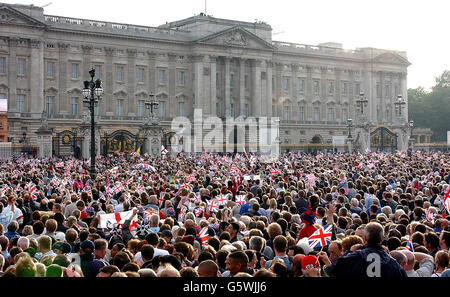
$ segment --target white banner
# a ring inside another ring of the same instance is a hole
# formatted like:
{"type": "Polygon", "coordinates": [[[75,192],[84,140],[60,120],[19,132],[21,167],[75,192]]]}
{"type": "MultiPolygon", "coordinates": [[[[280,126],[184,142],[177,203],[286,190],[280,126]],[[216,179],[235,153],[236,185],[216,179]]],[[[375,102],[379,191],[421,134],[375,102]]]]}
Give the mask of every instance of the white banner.
{"type": "Polygon", "coordinates": [[[129,219],[132,215],[133,211],[128,211],[124,212],[107,214],[100,215],[100,223],[99,228],[103,228],[112,229],[116,224],[123,225],[125,221],[125,220],[129,219]]]}

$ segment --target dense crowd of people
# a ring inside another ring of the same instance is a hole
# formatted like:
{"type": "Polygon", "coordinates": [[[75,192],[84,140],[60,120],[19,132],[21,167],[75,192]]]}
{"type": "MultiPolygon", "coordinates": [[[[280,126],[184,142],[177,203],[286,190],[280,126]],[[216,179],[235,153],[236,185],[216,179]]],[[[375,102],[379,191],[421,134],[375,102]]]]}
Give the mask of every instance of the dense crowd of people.
{"type": "Polygon", "coordinates": [[[324,154],[288,153],[271,162],[255,154],[170,154],[155,158],[140,154],[98,156],[96,162],[98,172],[94,180],[89,173],[89,162],[70,158],[29,159],[24,157],[0,160],[0,277],[342,277],[380,276],[385,277],[449,277],[450,218],[449,214],[450,154],[441,152],[402,151],[394,153],[346,153],[324,154]],[[330,230],[329,238],[311,243],[312,236],[330,230]]]}

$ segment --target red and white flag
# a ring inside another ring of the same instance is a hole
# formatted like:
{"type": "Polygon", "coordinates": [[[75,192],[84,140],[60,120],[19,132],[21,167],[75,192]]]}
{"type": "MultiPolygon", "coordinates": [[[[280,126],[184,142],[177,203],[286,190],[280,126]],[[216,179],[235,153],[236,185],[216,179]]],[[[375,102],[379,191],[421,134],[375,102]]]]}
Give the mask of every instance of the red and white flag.
{"type": "Polygon", "coordinates": [[[219,206],[217,202],[215,201],[208,201],[208,208],[210,211],[211,212],[217,212],[219,210],[219,206]]]}
{"type": "Polygon", "coordinates": [[[208,231],[208,227],[205,227],[201,229],[199,233],[199,237],[202,243],[203,248],[208,246],[208,240],[209,236],[208,231]]]}
{"type": "MultiPolygon", "coordinates": [[[[128,219],[132,216],[133,212],[134,211],[127,211],[125,212],[119,212],[107,214],[104,214],[100,215],[100,223],[98,227],[101,228],[113,229],[113,227],[118,225],[121,227],[125,222],[128,219]]],[[[137,219],[136,215],[133,221],[131,225],[130,223],[130,230],[132,229],[135,224],[137,227],[137,219]]]]}
{"type": "Polygon", "coordinates": [[[246,195],[236,195],[236,201],[235,201],[238,206],[241,206],[246,203],[246,195]]]}
{"type": "Polygon", "coordinates": [[[448,185],[446,190],[444,194],[444,199],[443,203],[446,209],[448,214],[450,214],[450,185],[448,185]]]}
{"type": "Polygon", "coordinates": [[[433,225],[435,221],[435,214],[431,211],[430,206],[428,209],[427,207],[426,213],[426,217],[427,221],[431,222],[433,225]]]}
{"type": "Polygon", "coordinates": [[[161,153],[162,155],[166,155],[168,152],[168,151],[164,146],[163,144],[161,148],[161,153]]]}
{"type": "Polygon", "coordinates": [[[227,203],[229,198],[229,194],[221,194],[217,196],[217,201],[219,204],[219,205],[223,206],[227,203]]]}
{"type": "Polygon", "coordinates": [[[326,225],[328,226],[324,226],[313,233],[308,239],[309,246],[312,248],[318,247],[322,247],[328,245],[331,241],[332,233],[332,229],[333,225],[326,225]]]}

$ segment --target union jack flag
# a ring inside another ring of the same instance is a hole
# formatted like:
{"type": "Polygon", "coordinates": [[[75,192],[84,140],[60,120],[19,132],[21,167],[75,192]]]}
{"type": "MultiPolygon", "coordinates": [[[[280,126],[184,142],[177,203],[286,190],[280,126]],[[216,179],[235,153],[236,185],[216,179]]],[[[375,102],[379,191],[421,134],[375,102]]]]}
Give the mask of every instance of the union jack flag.
{"type": "Polygon", "coordinates": [[[60,168],[60,167],[64,167],[64,162],[59,162],[55,164],[55,167],[60,168]]]}
{"type": "Polygon", "coordinates": [[[37,193],[37,189],[35,185],[31,182],[27,184],[26,187],[32,196],[36,191],[37,193]]]}
{"type": "Polygon", "coordinates": [[[332,233],[332,224],[324,226],[323,227],[313,233],[308,239],[308,241],[310,248],[320,247],[328,245],[331,241],[332,233]]]}
{"type": "Polygon", "coordinates": [[[414,252],[414,248],[413,244],[411,240],[409,240],[406,246],[406,247],[409,251],[414,252]]]}
{"type": "Polygon", "coordinates": [[[198,202],[201,202],[201,197],[200,192],[196,192],[198,193],[194,193],[195,200],[198,202]]]}
{"type": "Polygon", "coordinates": [[[435,218],[435,214],[431,211],[430,206],[426,211],[426,217],[427,221],[432,222],[430,223],[434,224],[435,218]]]}
{"type": "Polygon", "coordinates": [[[208,238],[209,236],[208,231],[208,227],[205,227],[201,229],[199,233],[199,237],[202,243],[202,246],[207,247],[208,245],[208,238]]]}
{"type": "Polygon", "coordinates": [[[189,182],[195,181],[195,176],[192,174],[191,174],[186,177],[186,181],[189,182]]]}
{"type": "Polygon", "coordinates": [[[5,194],[9,187],[8,185],[4,185],[0,191],[0,193],[1,195],[5,194]]]}
{"type": "Polygon", "coordinates": [[[182,221],[182,218],[183,220],[185,213],[186,215],[187,207],[185,206],[183,206],[180,211],[179,213],[178,220],[181,221],[182,221]]]}
{"type": "Polygon", "coordinates": [[[160,192],[159,199],[159,205],[161,208],[164,201],[164,198],[166,193],[164,192],[160,192]]]}
{"type": "Polygon", "coordinates": [[[210,211],[211,212],[217,212],[219,210],[219,206],[217,202],[215,201],[207,201],[208,203],[208,208],[210,211]]]}
{"type": "Polygon", "coordinates": [[[444,198],[443,203],[448,213],[450,214],[450,184],[449,187],[448,185],[444,194],[444,198]]]}
{"type": "Polygon", "coordinates": [[[144,191],[144,187],[140,186],[139,185],[136,189],[136,192],[140,194],[142,194],[144,191]]]}
{"type": "Polygon", "coordinates": [[[316,178],[314,174],[312,173],[307,175],[306,176],[306,182],[308,182],[312,187],[315,183],[315,180],[316,178]]]}
{"type": "Polygon", "coordinates": [[[129,178],[125,184],[127,186],[133,182],[133,177],[130,178],[130,180],[129,178]]]}
{"type": "Polygon", "coordinates": [[[228,201],[229,194],[223,195],[224,194],[220,194],[217,199],[217,201],[219,204],[220,205],[225,206],[228,201]]]}
{"type": "Polygon", "coordinates": [[[246,195],[236,195],[236,201],[235,201],[238,206],[241,206],[246,203],[246,195]]]}
{"type": "Polygon", "coordinates": [[[199,208],[195,208],[194,211],[194,212],[197,217],[200,217],[203,212],[203,208],[201,207],[197,207],[199,208]]]}

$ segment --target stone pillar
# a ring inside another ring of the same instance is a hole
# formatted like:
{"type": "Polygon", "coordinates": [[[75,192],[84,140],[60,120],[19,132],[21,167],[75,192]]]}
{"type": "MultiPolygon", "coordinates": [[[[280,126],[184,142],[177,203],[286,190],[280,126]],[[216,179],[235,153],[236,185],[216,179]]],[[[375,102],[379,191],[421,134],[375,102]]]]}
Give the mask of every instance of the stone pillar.
{"type": "MultiPolygon", "coordinates": [[[[19,39],[17,38],[10,37],[9,42],[9,47],[8,70],[8,85],[9,89],[8,100],[8,111],[14,112],[18,112],[17,99],[17,56],[16,56],[19,39]]],[[[26,106],[26,112],[31,108],[28,106],[26,106]]]]}
{"type": "Polygon", "coordinates": [[[43,46],[43,43],[39,40],[30,40],[31,49],[30,78],[30,95],[28,100],[31,116],[34,118],[39,118],[45,109],[45,100],[43,95],[44,93],[43,89],[44,85],[43,46]]]}
{"type": "Polygon", "coordinates": [[[142,132],[146,139],[145,142],[145,149],[146,153],[147,153],[153,157],[157,157],[161,156],[161,139],[163,135],[163,129],[159,125],[153,124],[151,125],[143,125],[140,130],[140,134],[142,132]]]}
{"type": "Polygon", "coordinates": [[[224,57],[225,65],[225,77],[224,75],[225,82],[224,87],[225,85],[225,112],[224,114],[225,118],[230,117],[230,106],[231,102],[230,83],[230,58],[228,57],[224,57]]]}
{"type": "Polygon", "coordinates": [[[204,67],[203,60],[204,55],[196,55],[191,57],[192,60],[194,64],[195,81],[194,88],[193,86],[195,96],[194,103],[194,109],[200,109],[202,108],[203,100],[203,65],[204,67]]]}
{"type": "MultiPolygon", "coordinates": [[[[59,113],[63,115],[68,114],[70,105],[68,95],[66,91],[67,89],[67,50],[70,44],[62,43],[58,43],[59,55],[59,76],[58,74],[59,90],[58,94],[59,96],[59,113]]],[[[82,106],[82,100],[78,103],[82,106]]]]}
{"type": "Polygon", "coordinates": [[[211,106],[210,111],[210,115],[215,117],[217,113],[216,109],[217,97],[217,90],[216,86],[217,82],[216,82],[217,62],[217,56],[213,55],[210,55],[210,75],[211,79],[210,84],[210,102],[211,106]]]}
{"type": "Polygon", "coordinates": [[[245,59],[241,58],[239,62],[240,66],[239,71],[239,100],[240,104],[239,109],[239,115],[243,116],[244,117],[245,116],[244,112],[245,112],[245,86],[245,59]]]}
{"type": "Polygon", "coordinates": [[[262,107],[261,105],[263,104],[261,96],[261,60],[253,60],[252,63],[252,105],[251,103],[253,114],[254,116],[258,117],[262,115],[262,107]]]}
{"type": "Polygon", "coordinates": [[[272,102],[273,94],[272,77],[273,73],[272,70],[273,64],[272,62],[267,60],[266,63],[267,67],[266,78],[267,83],[266,100],[264,104],[267,104],[267,111],[266,116],[271,118],[272,114],[272,102]]]}
{"type": "Polygon", "coordinates": [[[168,103],[171,102],[175,102],[175,97],[178,92],[176,90],[177,85],[176,78],[176,59],[177,55],[174,53],[168,53],[168,58],[169,62],[168,67],[168,103]]]}
{"type": "Polygon", "coordinates": [[[37,131],[35,132],[37,135],[37,144],[39,148],[38,158],[45,158],[52,157],[52,136],[53,132],[51,128],[48,127],[48,118],[46,113],[45,111],[41,113],[41,125],[37,131]]]}
{"type": "MultiPolygon", "coordinates": [[[[114,116],[114,112],[113,91],[114,76],[113,61],[113,56],[116,49],[105,47],[106,60],[105,63],[105,73],[104,86],[103,103],[105,108],[101,109],[106,111],[105,116],[114,116]]],[[[84,148],[83,153],[84,155],[84,148]]]]}
{"type": "Polygon", "coordinates": [[[127,64],[128,73],[127,82],[128,82],[126,87],[128,95],[128,116],[132,117],[136,116],[136,98],[134,94],[135,92],[136,80],[135,59],[136,61],[137,50],[135,49],[127,49],[128,58],[127,61],[128,66],[127,64]]]}
{"type": "Polygon", "coordinates": [[[406,72],[402,72],[400,75],[400,80],[399,78],[400,83],[400,87],[399,85],[400,90],[400,94],[402,94],[404,100],[407,104],[405,104],[402,108],[402,118],[407,122],[408,122],[408,100],[407,81],[407,74],[406,72]]]}
{"type": "Polygon", "coordinates": [[[39,149],[38,158],[47,158],[52,157],[52,133],[53,133],[51,129],[45,130],[38,129],[35,133],[37,134],[37,144],[39,149]]]}
{"type": "MultiPolygon", "coordinates": [[[[90,159],[91,141],[90,125],[88,124],[82,124],[79,129],[80,132],[83,137],[82,144],[82,157],[85,159],[90,159]]],[[[95,146],[96,156],[101,154],[100,146],[101,142],[100,143],[101,134],[100,136],[101,131],[100,127],[96,125],[95,128],[95,146]]],[[[90,121],[90,117],[88,117],[89,119],[90,121]]]]}

